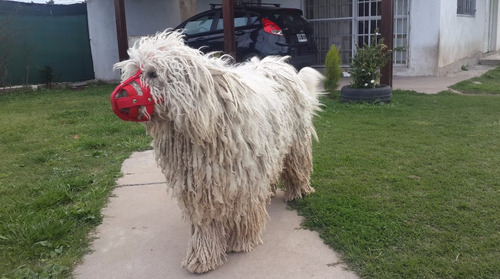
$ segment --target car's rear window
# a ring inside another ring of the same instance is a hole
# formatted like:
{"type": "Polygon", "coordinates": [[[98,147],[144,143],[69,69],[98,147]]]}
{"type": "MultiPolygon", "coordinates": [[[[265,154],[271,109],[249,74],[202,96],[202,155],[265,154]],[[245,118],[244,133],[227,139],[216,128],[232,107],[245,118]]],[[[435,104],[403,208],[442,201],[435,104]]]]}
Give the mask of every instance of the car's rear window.
{"type": "Polygon", "coordinates": [[[305,25],[308,24],[307,22],[300,14],[286,11],[276,11],[278,12],[271,13],[268,17],[269,19],[277,24],[283,28],[284,26],[289,27],[300,27],[305,25]]]}

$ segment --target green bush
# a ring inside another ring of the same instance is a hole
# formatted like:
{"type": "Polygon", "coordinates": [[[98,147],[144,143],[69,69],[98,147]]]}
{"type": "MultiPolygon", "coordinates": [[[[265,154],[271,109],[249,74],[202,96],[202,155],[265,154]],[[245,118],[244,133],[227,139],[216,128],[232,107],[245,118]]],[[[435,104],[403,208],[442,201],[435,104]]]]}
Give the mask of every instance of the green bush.
{"type": "Polygon", "coordinates": [[[341,75],[340,60],[339,50],[337,48],[335,44],[332,44],[326,56],[325,63],[326,72],[325,73],[326,76],[324,84],[325,88],[328,92],[332,92],[337,89],[339,79],[341,75]]]}
{"type": "MultiPolygon", "coordinates": [[[[384,42],[383,38],[378,39],[375,35],[371,40],[369,45],[365,43],[362,48],[358,48],[357,52],[352,61],[350,71],[352,78],[351,86],[354,88],[375,88],[380,86],[381,69],[392,60],[392,52],[384,42]]],[[[376,34],[378,34],[378,30],[376,30],[376,34]]]]}

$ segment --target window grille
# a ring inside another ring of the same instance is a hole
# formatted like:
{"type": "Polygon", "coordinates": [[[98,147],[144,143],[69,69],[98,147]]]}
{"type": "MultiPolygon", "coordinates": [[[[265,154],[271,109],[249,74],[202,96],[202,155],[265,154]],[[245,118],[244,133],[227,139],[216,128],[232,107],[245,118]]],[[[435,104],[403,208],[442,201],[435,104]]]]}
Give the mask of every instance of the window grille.
{"type": "MultiPolygon", "coordinates": [[[[342,64],[346,66],[350,64],[357,47],[361,47],[364,43],[369,44],[372,37],[375,36],[375,30],[380,27],[381,13],[381,0],[306,0],[305,13],[308,19],[312,24],[314,28],[314,34],[318,48],[317,65],[323,65],[326,54],[332,44],[335,44],[339,50],[342,64]]],[[[408,45],[409,16],[410,0],[394,0],[394,28],[393,47],[400,49],[394,52],[394,65],[407,65],[408,57],[408,45]]]]}
{"type": "Polygon", "coordinates": [[[361,47],[366,44],[369,45],[373,37],[377,35],[375,33],[376,29],[380,27],[381,15],[381,0],[358,0],[358,4],[354,7],[357,8],[357,12],[354,14],[357,14],[357,37],[356,46],[361,47]]]}
{"type": "Polygon", "coordinates": [[[476,8],[476,1],[474,0],[457,0],[457,13],[458,15],[462,15],[475,16],[476,8]]]}
{"type": "Polygon", "coordinates": [[[409,32],[409,0],[394,0],[394,22],[393,26],[394,30],[393,44],[393,48],[396,49],[393,53],[393,65],[407,65],[408,56],[409,38],[408,34],[409,32]]]}
{"type": "Polygon", "coordinates": [[[306,16],[313,26],[313,30],[318,49],[317,62],[318,65],[324,65],[326,54],[332,44],[335,44],[339,50],[342,65],[349,65],[353,50],[352,36],[353,20],[352,16],[353,10],[353,0],[306,0],[305,12],[306,16]]]}

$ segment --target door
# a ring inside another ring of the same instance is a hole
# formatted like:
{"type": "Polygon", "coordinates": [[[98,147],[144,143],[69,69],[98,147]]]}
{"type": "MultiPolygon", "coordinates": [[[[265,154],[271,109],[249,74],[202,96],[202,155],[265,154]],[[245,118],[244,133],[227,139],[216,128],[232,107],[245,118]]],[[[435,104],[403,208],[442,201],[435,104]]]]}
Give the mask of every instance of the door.
{"type": "Polygon", "coordinates": [[[487,44],[487,52],[491,52],[496,51],[497,32],[498,20],[498,1],[492,0],[490,0],[490,4],[489,15],[487,15],[489,18],[487,31],[488,29],[487,44]]]}

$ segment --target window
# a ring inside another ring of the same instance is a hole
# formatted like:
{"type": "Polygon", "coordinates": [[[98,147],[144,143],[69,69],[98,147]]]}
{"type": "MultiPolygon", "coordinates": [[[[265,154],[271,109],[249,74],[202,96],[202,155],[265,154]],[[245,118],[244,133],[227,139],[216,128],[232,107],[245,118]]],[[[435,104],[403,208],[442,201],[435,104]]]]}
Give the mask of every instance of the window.
{"type": "MultiPolygon", "coordinates": [[[[313,24],[314,34],[318,49],[318,58],[317,62],[319,66],[324,63],[324,57],[333,43],[339,48],[342,64],[347,66],[351,61],[352,57],[355,53],[357,47],[361,46],[365,43],[369,43],[380,23],[381,17],[381,0],[305,0],[305,9],[309,22],[313,24]]],[[[410,0],[394,0],[394,28],[393,47],[399,49],[394,51],[393,64],[403,66],[408,65],[409,32],[410,0]]]]}
{"type": "Polygon", "coordinates": [[[306,16],[314,28],[313,32],[318,49],[317,62],[318,66],[324,64],[324,59],[332,44],[336,45],[339,51],[343,65],[348,65],[353,54],[354,38],[354,21],[353,14],[358,1],[350,0],[305,0],[305,6],[306,16]]]}
{"type": "MultiPolygon", "coordinates": [[[[234,12],[234,26],[235,28],[247,25],[248,19],[245,13],[241,12],[234,12]]],[[[223,21],[222,14],[221,12],[221,16],[217,24],[217,26],[216,30],[223,30],[223,21]]]]}
{"type": "Polygon", "coordinates": [[[372,37],[376,36],[375,30],[380,27],[381,13],[381,0],[358,0],[357,11],[357,46],[362,48],[364,44],[368,44],[372,41],[372,37]]]}
{"type": "Polygon", "coordinates": [[[476,1],[474,0],[457,0],[457,13],[458,15],[462,15],[475,16],[476,6],[476,1]]]}
{"type": "Polygon", "coordinates": [[[393,29],[394,27],[393,48],[395,49],[393,52],[393,59],[394,65],[407,65],[408,61],[409,34],[409,14],[410,0],[398,0],[394,2],[394,22],[393,29]]]}
{"type": "Polygon", "coordinates": [[[248,24],[251,25],[256,25],[260,24],[260,21],[256,20],[259,18],[259,14],[254,13],[250,12],[249,15],[249,19],[248,24]]]}
{"type": "Polygon", "coordinates": [[[185,31],[185,34],[190,35],[206,32],[210,31],[213,20],[214,15],[210,13],[210,15],[201,16],[186,23],[184,27],[185,31]]]}
{"type": "Polygon", "coordinates": [[[269,15],[269,19],[280,26],[297,27],[301,27],[308,23],[307,22],[300,14],[288,12],[285,10],[286,11],[281,11],[278,13],[274,13],[269,15]]]}

